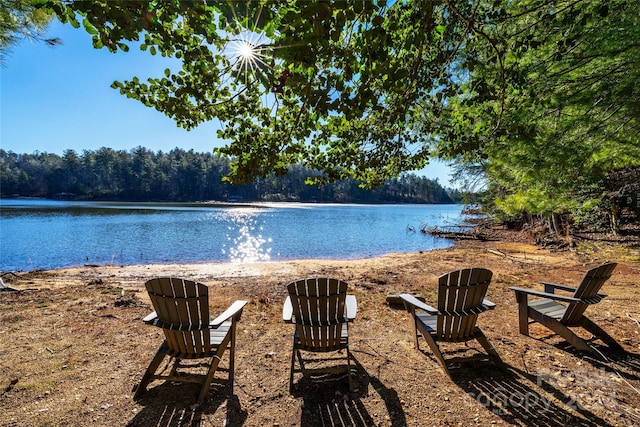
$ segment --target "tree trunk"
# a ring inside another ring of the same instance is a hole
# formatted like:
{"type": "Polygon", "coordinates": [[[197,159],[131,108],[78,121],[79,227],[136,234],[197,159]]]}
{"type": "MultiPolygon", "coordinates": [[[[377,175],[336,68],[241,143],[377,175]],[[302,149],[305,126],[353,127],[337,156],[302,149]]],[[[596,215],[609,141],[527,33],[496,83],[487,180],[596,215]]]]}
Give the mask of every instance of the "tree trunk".
{"type": "Polygon", "coordinates": [[[560,214],[556,213],[552,213],[551,218],[551,219],[553,226],[553,230],[557,238],[558,237],[562,237],[563,235],[562,231],[563,231],[562,223],[560,214]]]}
{"type": "Polygon", "coordinates": [[[610,202],[611,209],[610,222],[611,228],[614,235],[618,235],[620,230],[620,214],[619,210],[618,205],[615,199],[612,199],[610,202]]]}

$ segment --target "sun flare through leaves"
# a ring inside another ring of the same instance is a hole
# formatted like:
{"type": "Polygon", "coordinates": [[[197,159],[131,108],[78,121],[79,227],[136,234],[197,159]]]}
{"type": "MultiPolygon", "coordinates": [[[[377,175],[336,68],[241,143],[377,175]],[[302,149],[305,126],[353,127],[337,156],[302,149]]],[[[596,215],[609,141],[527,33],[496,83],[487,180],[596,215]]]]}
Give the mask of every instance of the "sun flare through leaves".
{"type": "Polygon", "coordinates": [[[229,40],[227,44],[227,53],[231,66],[236,74],[238,79],[245,85],[250,85],[257,79],[263,81],[271,75],[273,65],[268,63],[270,54],[269,50],[270,42],[264,34],[253,32],[247,29],[243,29],[237,37],[229,40]]]}

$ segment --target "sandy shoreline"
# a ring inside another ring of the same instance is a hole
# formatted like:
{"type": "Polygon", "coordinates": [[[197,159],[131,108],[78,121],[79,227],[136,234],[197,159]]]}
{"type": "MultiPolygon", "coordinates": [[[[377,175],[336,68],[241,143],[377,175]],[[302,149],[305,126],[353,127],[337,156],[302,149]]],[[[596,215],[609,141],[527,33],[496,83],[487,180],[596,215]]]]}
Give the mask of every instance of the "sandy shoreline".
{"type": "Polygon", "coordinates": [[[446,251],[448,249],[433,249],[435,250],[415,253],[398,253],[369,258],[340,260],[332,259],[301,259],[281,261],[169,263],[126,265],[90,265],[24,272],[3,273],[16,289],[22,289],[27,285],[31,288],[37,288],[41,286],[57,287],[85,283],[88,279],[117,277],[119,283],[127,288],[137,282],[141,285],[146,280],[154,277],[165,276],[182,277],[205,282],[213,280],[288,276],[297,274],[310,275],[318,275],[329,269],[342,270],[366,268],[377,268],[381,266],[413,261],[426,253],[446,251]],[[15,279],[20,277],[32,279],[26,285],[15,279]],[[37,277],[45,279],[41,281],[33,279],[37,277]]]}

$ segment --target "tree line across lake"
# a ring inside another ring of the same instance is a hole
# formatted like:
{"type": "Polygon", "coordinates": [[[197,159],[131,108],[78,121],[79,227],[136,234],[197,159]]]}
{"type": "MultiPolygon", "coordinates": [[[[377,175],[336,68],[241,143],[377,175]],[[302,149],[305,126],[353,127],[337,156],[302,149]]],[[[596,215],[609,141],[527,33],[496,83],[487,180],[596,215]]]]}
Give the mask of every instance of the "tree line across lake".
{"type": "Polygon", "coordinates": [[[458,190],[446,189],[439,184],[437,179],[431,179],[411,173],[402,175],[396,179],[387,179],[384,184],[374,189],[364,189],[356,179],[348,179],[322,185],[311,185],[306,182],[307,178],[314,175],[314,171],[299,165],[289,166],[287,174],[280,176],[270,175],[265,178],[257,178],[249,184],[234,185],[223,179],[230,171],[229,159],[210,153],[199,153],[176,148],[167,153],[151,151],[141,146],[129,151],[104,148],[94,151],[84,150],[80,155],[73,150],[66,150],[62,156],[49,153],[18,154],[0,149],[0,195],[4,197],[17,195],[30,197],[143,201],[196,201],[213,200],[333,202],[348,203],[459,203],[463,195],[458,190]]]}

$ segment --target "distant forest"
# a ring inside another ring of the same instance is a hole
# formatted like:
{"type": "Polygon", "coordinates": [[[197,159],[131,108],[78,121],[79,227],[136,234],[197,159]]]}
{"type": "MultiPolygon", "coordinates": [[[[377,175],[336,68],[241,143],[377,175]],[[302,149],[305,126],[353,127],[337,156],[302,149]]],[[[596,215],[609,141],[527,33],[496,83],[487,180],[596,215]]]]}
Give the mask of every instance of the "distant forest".
{"type": "Polygon", "coordinates": [[[167,153],[151,151],[141,146],[129,151],[102,148],[96,151],[85,150],[80,154],[68,149],[62,156],[46,153],[18,154],[0,149],[0,196],[5,197],[18,195],[28,197],[59,198],[85,200],[165,201],[282,201],[356,203],[414,203],[443,204],[460,202],[462,195],[459,191],[443,188],[436,180],[411,174],[403,174],[397,179],[389,179],[380,187],[368,190],[360,187],[360,182],[350,179],[323,185],[310,185],[305,183],[306,178],[315,172],[300,166],[292,166],[286,175],[278,177],[274,175],[254,180],[251,184],[234,185],[222,179],[230,172],[229,160],[211,153],[197,153],[192,150],[174,149],[167,153]]]}

